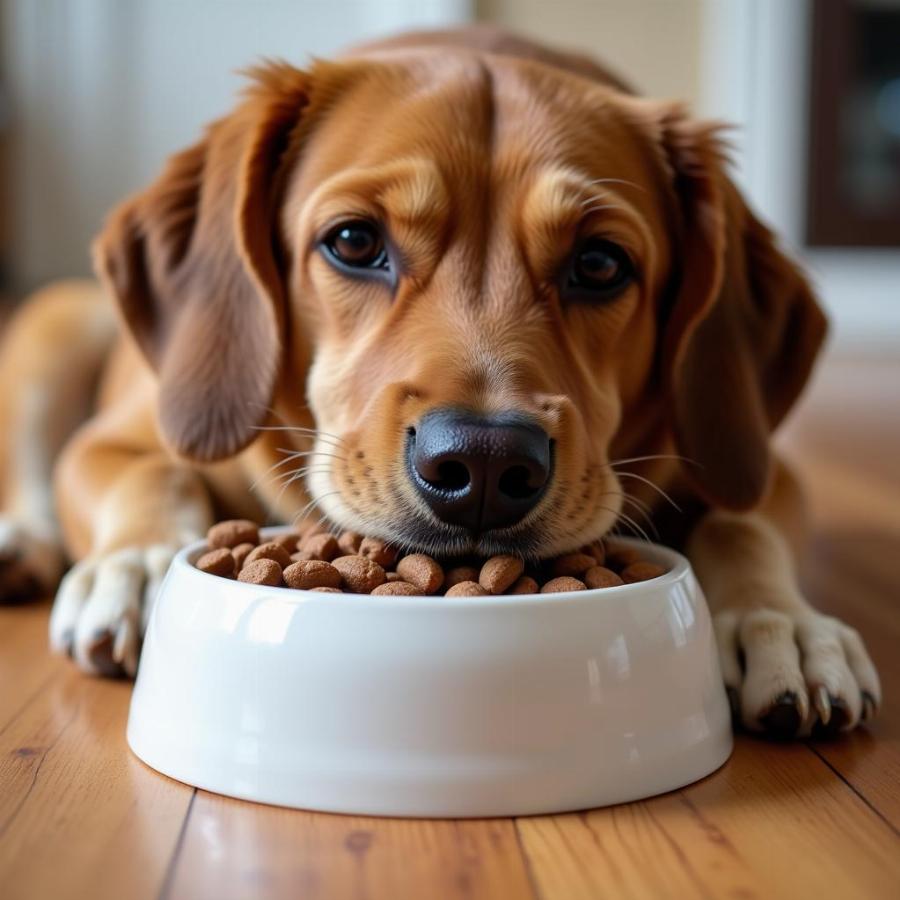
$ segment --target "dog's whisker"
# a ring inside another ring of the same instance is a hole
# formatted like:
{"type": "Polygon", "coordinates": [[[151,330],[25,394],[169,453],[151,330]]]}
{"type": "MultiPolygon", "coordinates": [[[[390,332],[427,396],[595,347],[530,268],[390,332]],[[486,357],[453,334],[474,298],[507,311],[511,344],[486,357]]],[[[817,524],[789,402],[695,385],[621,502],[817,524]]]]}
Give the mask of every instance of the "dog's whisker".
{"type": "Polygon", "coordinates": [[[658,485],[649,479],[636,473],[630,472],[623,472],[616,470],[616,477],[627,477],[634,478],[646,484],[657,492],[666,500],[679,512],[684,512],[681,508],[672,498],[669,494],[658,485]]]}
{"type": "Polygon", "coordinates": [[[318,507],[322,500],[328,497],[341,493],[340,489],[324,493],[318,497],[313,497],[291,521],[294,526],[311,512],[318,507]]]}
{"type": "Polygon", "coordinates": [[[675,460],[688,463],[703,468],[696,460],[675,454],[650,454],[622,459],[609,461],[607,463],[601,464],[611,468],[631,463],[653,460],[675,460]]]}

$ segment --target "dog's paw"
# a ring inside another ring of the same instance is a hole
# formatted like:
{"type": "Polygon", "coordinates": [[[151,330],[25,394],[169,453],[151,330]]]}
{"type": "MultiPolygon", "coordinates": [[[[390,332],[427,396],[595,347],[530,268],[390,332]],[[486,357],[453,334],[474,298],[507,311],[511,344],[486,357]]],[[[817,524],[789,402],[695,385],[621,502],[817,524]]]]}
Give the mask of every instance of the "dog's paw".
{"type": "Polygon", "coordinates": [[[836,619],[808,610],[792,613],[760,608],[746,611],[727,610],[717,614],[714,621],[724,679],[736,721],[748,729],[781,738],[830,736],[853,728],[863,720],[873,717],[881,704],[881,690],[878,675],[858,632],[836,619]]]}
{"type": "Polygon", "coordinates": [[[58,584],[64,565],[64,556],[61,546],[56,538],[6,516],[0,515],[0,605],[25,602],[49,595],[58,584]]]}
{"type": "Polygon", "coordinates": [[[177,547],[166,545],[152,545],[148,547],[130,547],[79,562],[63,577],[50,618],[50,641],[53,649],[70,655],[84,672],[112,677],[135,676],[144,629],[157,593],[177,547]]]}

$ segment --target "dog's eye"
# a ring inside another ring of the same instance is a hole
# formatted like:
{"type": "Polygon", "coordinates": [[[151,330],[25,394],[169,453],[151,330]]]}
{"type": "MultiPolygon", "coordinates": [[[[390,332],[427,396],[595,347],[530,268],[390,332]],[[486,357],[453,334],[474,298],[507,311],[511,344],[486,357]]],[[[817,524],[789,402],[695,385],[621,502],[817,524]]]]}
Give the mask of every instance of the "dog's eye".
{"type": "Polygon", "coordinates": [[[389,265],[388,255],[383,238],[378,228],[370,222],[360,220],[342,223],[332,230],[323,241],[323,246],[328,254],[340,264],[357,269],[387,269],[389,265]]]}
{"type": "Polygon", "coordinates": [[[634,269],[628,254],[615,243],[601,238],[589,237],[578,248],[572,260],[567,287],[584,292],[596,293],[606,297],[613,295],[625,287],[634,278],[634,269]]]}

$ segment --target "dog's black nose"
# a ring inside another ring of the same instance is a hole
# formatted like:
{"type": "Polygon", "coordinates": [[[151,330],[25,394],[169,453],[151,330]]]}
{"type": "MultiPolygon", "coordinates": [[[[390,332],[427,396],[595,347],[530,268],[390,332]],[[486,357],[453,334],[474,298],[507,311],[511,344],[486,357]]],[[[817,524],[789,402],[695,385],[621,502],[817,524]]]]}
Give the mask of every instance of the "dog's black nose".
{"type": "Polygon", "coordinates": [[[410,432],[408,451],[410,475],[420,495],[440,520],[478,532],[513,525],[535,507],[550,480],[551,470],[551,441],[546,432],[530,419],[520,414],[486,417],[456,410],[435,410],[425,415],[415,430],[410,432]]]}

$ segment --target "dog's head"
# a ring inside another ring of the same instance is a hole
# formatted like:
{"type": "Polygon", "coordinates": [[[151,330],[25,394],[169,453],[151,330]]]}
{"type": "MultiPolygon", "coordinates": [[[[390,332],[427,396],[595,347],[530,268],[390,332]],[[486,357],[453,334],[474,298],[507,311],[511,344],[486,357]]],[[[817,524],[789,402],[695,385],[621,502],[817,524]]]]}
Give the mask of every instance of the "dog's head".
{"type": "Polygon", "coordinates": [[[431,550],[552,553],[586,543],[607,531],[620,513],[622,493],[611,461],[617,453],[678,448],[696,490],[709,502],[732,508],[750,508],[764,493],[769,471],[768,434],[798,395],[824,333],[824,321],[800,273],[779,251],[725,176],[717,129],[690,120],[678,106],[637,99],[565,71],[518,59],[454,52],[406,53],[318,64],[307,74],[279,64],[261,68],[242,106],[210,129],[202,142],[173,159],[159,181],[114,214],[97,244],[98,269],[117,297],[138,344],[159,374],[161,431],[176,453],[204,462],[235,454],[253,440],[274,409],[286,425],[307,423],[306,402],[319,436],[306,484],[313,500],[338,524],[431,550]]]}

